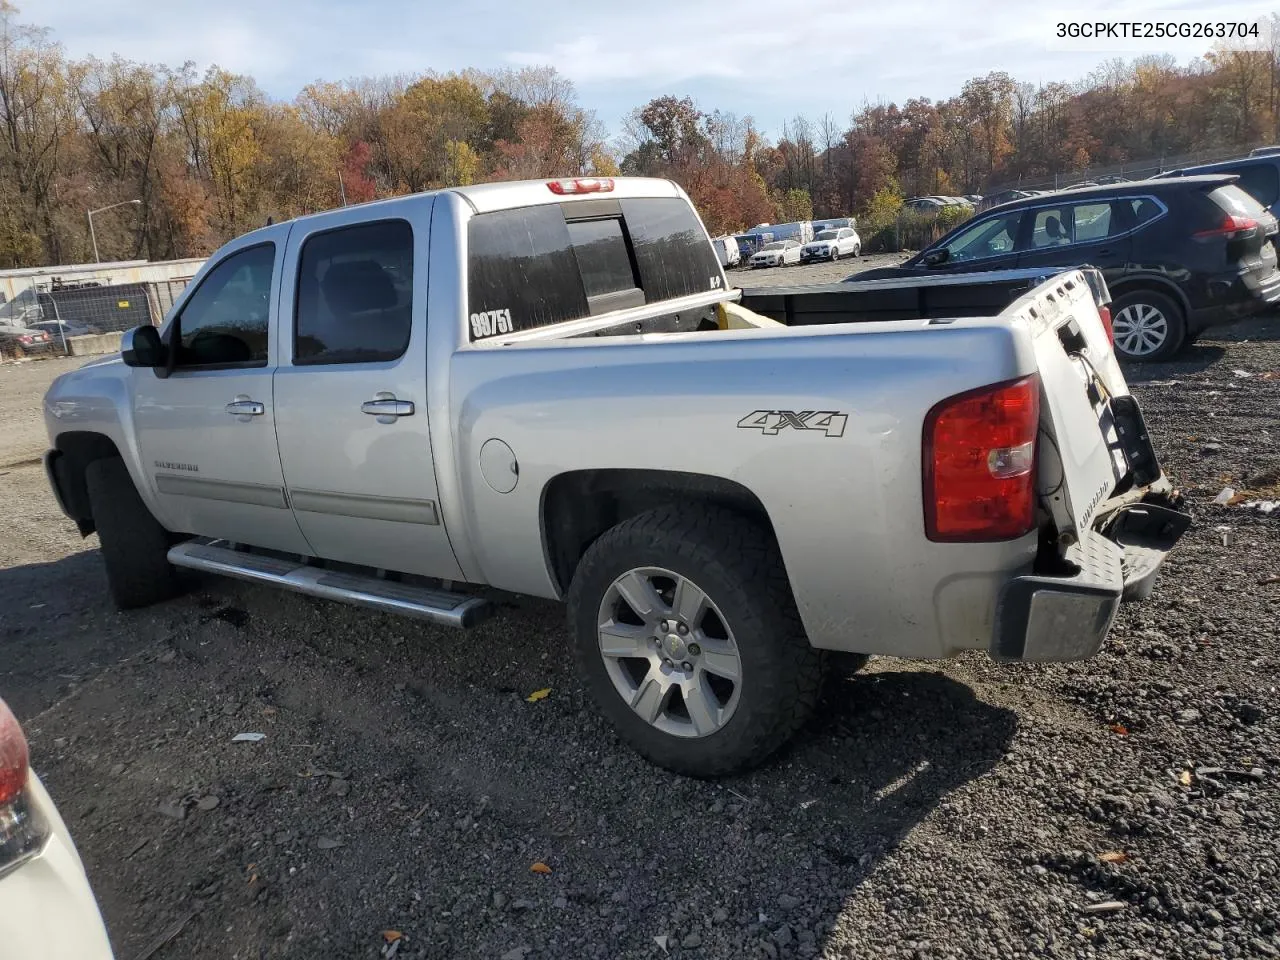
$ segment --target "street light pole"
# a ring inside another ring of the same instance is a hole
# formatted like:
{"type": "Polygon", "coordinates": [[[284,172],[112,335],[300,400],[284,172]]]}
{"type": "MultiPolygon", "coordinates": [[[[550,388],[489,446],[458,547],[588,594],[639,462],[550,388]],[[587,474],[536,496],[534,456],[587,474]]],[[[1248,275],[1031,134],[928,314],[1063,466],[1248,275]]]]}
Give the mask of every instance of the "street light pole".
{"type": "Polygon", "coordinates": [[[131,200],[123,201],[93,210],[88,210],[88,219],[95,262],[100,263],[100,257],[96,242],[96,234],[94,229],[93,218],[95,214],[126,205],[139,205],[143,202],[139,199],[133,199],[131,200]]]}

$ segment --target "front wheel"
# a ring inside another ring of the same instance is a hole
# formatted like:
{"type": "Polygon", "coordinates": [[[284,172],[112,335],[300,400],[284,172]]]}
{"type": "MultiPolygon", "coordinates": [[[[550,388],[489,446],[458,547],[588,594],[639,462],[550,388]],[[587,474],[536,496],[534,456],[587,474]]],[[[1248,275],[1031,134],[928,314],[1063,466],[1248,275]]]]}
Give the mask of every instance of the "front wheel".
{"type": "Polygon", "coordinates": [[[624,740],[652,762],[679,773],[697,777],[723,776],[757,765],[783,745],[811,713],[822,682],[822,657],[806,640],[776,545],[760,526],[727,510],[662,508],[633,517],[609,530],[589,548],[576,571],[569,594],[569,622],[579,669],[594,700],[624,740]]]}
{"type": "Polygon", "coordinates": [[[141,498],[122,459],[117,456],[92,461],[86,468],[85,479],[90,508],[99,539],[110,591],[118,607],[125,609],[147,606],[175,596],[179,585],[175,568],[167,562],[167,554],[171,544],[170,534],[152,515],[141,498]]]}
{"type": "Polygon", "coordinates": [[[1115,349],[1121,359],[1134,362],[1156,362],[1169,359],[1183,346],[1186,334],[1182,309],[1168,295],[1150,290],[1138,290],[1118,296],[1111,306],[1115,349]]]}

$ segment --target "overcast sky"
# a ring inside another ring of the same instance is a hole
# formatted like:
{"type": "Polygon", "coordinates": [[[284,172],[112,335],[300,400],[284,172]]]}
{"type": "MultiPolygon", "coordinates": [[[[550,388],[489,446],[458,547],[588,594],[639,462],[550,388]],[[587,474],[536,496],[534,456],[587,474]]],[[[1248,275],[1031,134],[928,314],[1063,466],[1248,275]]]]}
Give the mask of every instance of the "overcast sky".
{"type": "Polygon", "coordinates": [[[290,99],[311,80],[400,72],[552,64],[576,83],[583,105],[595,109],[614,135],[627,111],[660,94],[692,95],[701,107],[752,115],[774,137],[784,119],[801,112],[815,119],[828,111],[842,122],[862,103],[951,96],[969,77],[1000,69],[1031,83],[1080,79],[1109,57],[1172,53],[1184,63],[1209,49],[1205,40],[1056,41],[1058,21],[1185,19],[1246,22],[1280,8],[1280,0],[1119,0],[1053,4],[982,0],[949,3],[924,0],[650,0],[622,5],[584,0],[413,0],[96,0],[17,0],[25,22],[48,26],[72,56],[123,57],[177,66],[186,60],[251,74],[272,97],[290,99]]]}

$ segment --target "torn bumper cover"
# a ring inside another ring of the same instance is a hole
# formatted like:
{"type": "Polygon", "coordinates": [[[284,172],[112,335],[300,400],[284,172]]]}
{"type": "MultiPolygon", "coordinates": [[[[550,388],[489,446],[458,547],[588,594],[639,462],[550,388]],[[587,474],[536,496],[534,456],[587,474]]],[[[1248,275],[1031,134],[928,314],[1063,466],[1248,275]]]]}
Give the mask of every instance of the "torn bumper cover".
{"type": "Polygon", "coordinates": [[[1122,601],[1148,597],[1166,555],[1190,525],[1189,515],[1166,502],[1140,501],[1120,508],[1108,521],[1106,532],[1090,531],[1086,538],[1066,551],[1067,571],[1061,574],[1033,574],[1015,578],[1003,588],[997,607],[994,635],[990,654],[995,660],[1050,662],[1084,659],[1099,652],[1122,601]]]}

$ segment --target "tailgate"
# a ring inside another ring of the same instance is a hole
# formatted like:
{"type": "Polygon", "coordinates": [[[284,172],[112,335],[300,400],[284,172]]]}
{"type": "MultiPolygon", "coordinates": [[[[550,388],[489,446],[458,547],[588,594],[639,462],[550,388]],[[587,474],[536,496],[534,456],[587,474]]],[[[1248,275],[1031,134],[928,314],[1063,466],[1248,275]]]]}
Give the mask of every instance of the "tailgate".
{"type": "MultiPolygon", "coordinates": [[[[1099,508],[1131,472],[1135,486],[1146,486],[1159,478],[1160,472],[1137,406],[1126,385],[1095,303],[1094,291],[1081,272],[1062,274],[1037,288],[1010,307],[1030,325],[1042,389],[1038,484],[1042,502],[1052,515],[1063,543],[1080,542],[1089,531],[1099,508]]],[[[1105,290],[1100,277],[1093,278],[1105,290]]]]}

